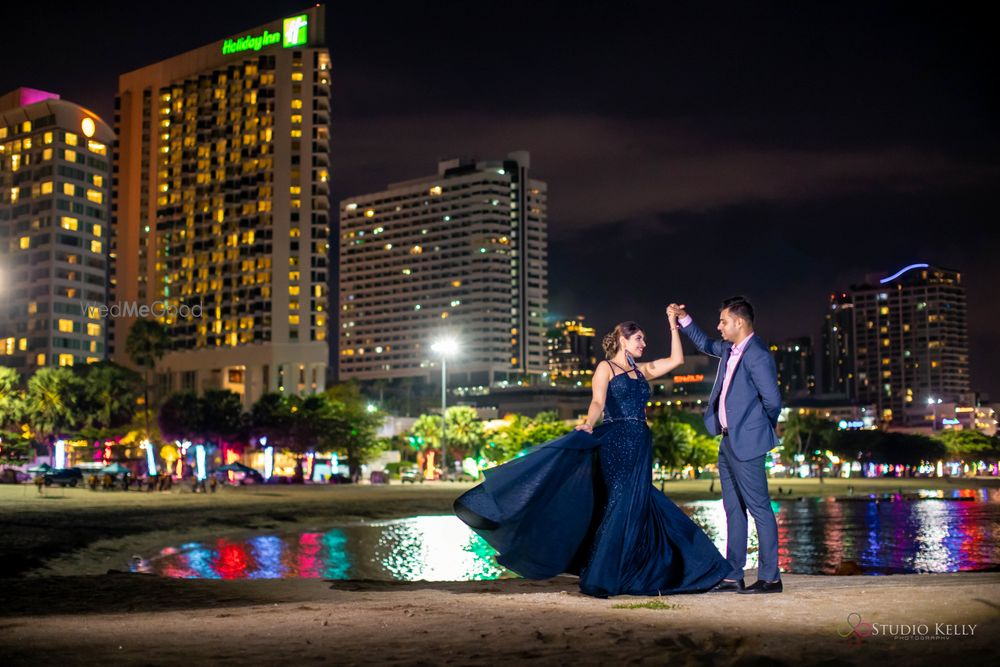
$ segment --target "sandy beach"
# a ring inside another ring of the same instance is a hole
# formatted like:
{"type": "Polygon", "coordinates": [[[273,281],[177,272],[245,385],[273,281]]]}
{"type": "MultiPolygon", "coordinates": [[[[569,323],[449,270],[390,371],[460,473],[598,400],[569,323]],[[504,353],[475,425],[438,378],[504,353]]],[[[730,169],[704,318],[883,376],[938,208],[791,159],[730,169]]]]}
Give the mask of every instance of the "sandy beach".
{"type": "MultiPolygon", "coordinates": [[[[0,487],[1,562],[7,578],[0,580],[0,665],[16,665],[55,660],[72,666],[108,660],[118,664],[266,664],[327,661],[332,664],[489,665],[507,661],[559,664],[781,665],[786,664],[938,664],[944,659],[990,665],[1000,656],[1000,573],[832,577],[784,574],[786,591],[780,595],[748,596],[713,594],[599,600],[581,595],[571,576],[544,581],[424,582],[325,581],[320,579],[211,581],[170,579],[124,572],[128,554],[199,536],[237,531],[319,527],[352,518],[383,518],[446,513],[460,485],[269,488],[227,490],[214,495],[121,493],[107,494],[81,490],[49,491],[43,499],[32,488],[0,487]]],[[[669,483],[667,492],[677,499],[709,497],[704,481],[669,483]]],[[[817,491],[814,484],[797,484],[796,494],[846,493],[836,480],[817,491]]],[[[884,484],[874,480],[883,492],[915,491],[919,485],[884,484]]],[[[868,492],[856,482],[853,493],[868,492]]]]}

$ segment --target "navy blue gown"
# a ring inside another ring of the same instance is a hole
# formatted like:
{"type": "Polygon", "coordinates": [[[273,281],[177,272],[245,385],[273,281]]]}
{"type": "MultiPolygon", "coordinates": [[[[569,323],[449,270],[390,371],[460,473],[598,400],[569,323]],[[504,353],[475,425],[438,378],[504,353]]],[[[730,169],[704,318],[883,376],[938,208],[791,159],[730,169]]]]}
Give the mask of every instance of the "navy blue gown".
{"type": "Polygon", "coordinates": [[[669,499],[652,485],[651,435],[645,420],[645,408],[650,392],[647,380],[635,369],[636,379],[623,371],[609,380],[603,422],[592,434],[579,430],[531,449],[526,455],[485,471],[485,480],[458,498],[454,505],[455,513],[498,552],[497,563],[526,578],[543,579],[566,573],[579,575],[581,592],[592,596],[668,594],[705,591],[716,585],[732,569],[703,531],[669,499]]]}

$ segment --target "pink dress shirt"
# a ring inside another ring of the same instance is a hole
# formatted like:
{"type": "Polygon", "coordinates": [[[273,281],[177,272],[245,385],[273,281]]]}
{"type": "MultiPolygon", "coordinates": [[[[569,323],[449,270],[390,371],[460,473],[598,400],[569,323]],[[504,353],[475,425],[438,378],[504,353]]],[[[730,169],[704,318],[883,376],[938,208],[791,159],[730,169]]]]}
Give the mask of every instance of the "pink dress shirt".
{"type": "MultiPolygon", "coordinates": [[[[738,344],[733,346],[727,363],[726,370],[722,387],[720,394],[718,415],[720,423],[723,428],[728,428],[727,417],[725,407],[725,400],[732,377],[736,367],[747,344],[754,334],[752,333],[738,344]]],[[[692,316],[688,315],[678,321],[680,327],[687,327],[693,320],[692,316]]]]}

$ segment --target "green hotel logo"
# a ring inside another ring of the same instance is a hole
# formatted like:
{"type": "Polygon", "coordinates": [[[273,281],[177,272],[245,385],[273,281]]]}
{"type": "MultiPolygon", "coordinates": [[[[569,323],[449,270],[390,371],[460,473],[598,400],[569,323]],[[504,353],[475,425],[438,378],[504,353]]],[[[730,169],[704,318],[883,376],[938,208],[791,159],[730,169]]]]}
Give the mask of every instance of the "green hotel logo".
{"type": "Polygon", "coordinates": [[[287,48],[301,45],[306,43],[308,39],[308,16],[305,14],[284,19],[283,24],[283,47],[287,48]]]}
{"type": "Polygon", "coordinates": [[[259,34],[250,34],[233,39],[225,39],[222,48],[222,55],[228,55],[248,51],[258,51],[263,48],[272,46],[280,42],[283,48],[298,46],[305,44],[308,40],[308,15],[305,14],[283,19],[283,33],[273,32],[265,29],[259,34]]]}

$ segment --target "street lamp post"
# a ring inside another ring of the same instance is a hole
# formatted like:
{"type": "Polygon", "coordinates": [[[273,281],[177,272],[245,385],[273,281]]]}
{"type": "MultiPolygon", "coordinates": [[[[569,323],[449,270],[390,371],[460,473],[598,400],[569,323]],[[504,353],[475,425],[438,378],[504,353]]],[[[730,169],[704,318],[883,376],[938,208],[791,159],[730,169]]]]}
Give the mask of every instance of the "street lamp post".
{"type": "Polygon", "coordinates": [[[440,441],[441,441],[441,456],[442,478],[447,480],[450,476],[447,464],[446,414],[446,402],[447,392],[446,388],[447,380],[447,357],[452,354],[457,350],[457,343],[452,339],[440,339],[432,345],[432,350],[440,355],[442,372],[441,379],[441,413],[442,421],[440,441]]]}

